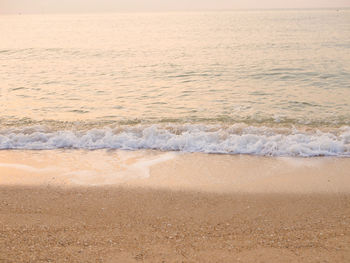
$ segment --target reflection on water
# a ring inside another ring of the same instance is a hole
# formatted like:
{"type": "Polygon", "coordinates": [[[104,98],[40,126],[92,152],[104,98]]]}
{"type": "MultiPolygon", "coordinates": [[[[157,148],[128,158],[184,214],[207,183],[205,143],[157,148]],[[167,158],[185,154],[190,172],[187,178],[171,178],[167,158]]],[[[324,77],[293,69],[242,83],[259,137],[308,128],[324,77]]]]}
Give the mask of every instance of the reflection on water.
{"type": "Polygon", "coordinates": [[[46,15],[0,16],[0,74],[1,78],[0,97],[0,118],[2,123],[21,119],[23,123],[44,120],[66,121],[87,120],[98,122],[118,121],[127,122],[144,121],[157,122],[161,121],[230,122],[266,123],[271,122],[301,123],[317,125],[350,124],[350,10],[311,10],[299,11],[263,11],[187,13],[76,15],[46,15]]]}
{"type": "Polygon", "coordinates": [[[281,193],[349,193],[350,189],[349,179],[350,159],[346,158],[309,158],[305,159],[287,158],[274,158],[240,155],[179,154],[154,151],[139,151],[135,152],[98,150],[92,151],[52,150],[48,151],[0,151],[0,185],[14,185],[75,186],[119,186],[160,188],[184,191],[184,190],[205,191],[222,193],[243,192],[264,193],[268,192],[281,193]]]}
{"type": "Polygon", "coordinates": [[[63,185],[105,185],[123,183],[135,179],[147,179],[150,175],[150,167],[173,159],[178,155],[174,153],[165,153],[153,151],[140,151],[136,152],[120,151],[47,151],[34,152],[32,151],[27,152],[21,151],[4,151],[0,153],[0,184],[13,184],[30,185],[34,184],[63,185]]]}

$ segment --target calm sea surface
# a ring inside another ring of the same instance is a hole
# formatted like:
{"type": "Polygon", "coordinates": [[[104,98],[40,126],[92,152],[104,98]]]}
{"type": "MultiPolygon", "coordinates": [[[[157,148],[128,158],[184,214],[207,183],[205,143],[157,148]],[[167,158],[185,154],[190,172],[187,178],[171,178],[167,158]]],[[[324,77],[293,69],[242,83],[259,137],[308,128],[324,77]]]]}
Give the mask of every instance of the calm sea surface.
{"type": "Polygon", "coordinates": [[[350,10],[288,10],[282,11],[248,11],[193,13],[160,13],[81,15],[22,15],[0,16],[0,149],[101,148],[139,149],[144,148],[170,150],[271,155],[289,155],[304,156],[325,155],[350,156],[350,10]]]}

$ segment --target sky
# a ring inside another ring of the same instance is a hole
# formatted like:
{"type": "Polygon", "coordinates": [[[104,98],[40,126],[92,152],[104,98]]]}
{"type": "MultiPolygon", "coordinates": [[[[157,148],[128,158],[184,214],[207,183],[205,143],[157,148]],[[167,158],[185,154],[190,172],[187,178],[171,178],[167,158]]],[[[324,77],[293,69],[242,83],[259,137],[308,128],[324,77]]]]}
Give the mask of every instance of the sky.
{"type": "Polygon", "coordinates": [[[272,8],[315,8],[350,7],[350,0],[0,0],[0,13],[70,13],[103,12],[130,12],[159,11],[184,11],[207,10],[251,9],[272,8]]]}

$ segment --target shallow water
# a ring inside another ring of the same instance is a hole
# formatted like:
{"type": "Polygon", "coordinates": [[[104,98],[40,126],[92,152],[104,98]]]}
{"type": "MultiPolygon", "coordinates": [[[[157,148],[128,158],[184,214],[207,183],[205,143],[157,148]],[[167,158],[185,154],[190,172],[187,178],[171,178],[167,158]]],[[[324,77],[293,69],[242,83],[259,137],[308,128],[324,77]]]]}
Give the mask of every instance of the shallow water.
{"type": "Polygon", "coordinates": [[[22,15],[0,16],[0,74],[1,78],[0,97],[0,149],[92,148],[153,149],[208,152],[308,156],[323,155],[350,156],[349,126],[350,122],[350,10],[290,10],[286,11],[238,11],[232,12],[77,15],[22,15]],[[237,125],[244,126],[246,130],[236,129],[237,125]],[[169,146],[169,139],[177,141],[169,146]],[[213,135],[211,125],[216,125],[213,135]],[[195,145],[188,145],[190,140],[195,145]]]}
{"type": "Polygon", "coordinates": [[[294,158],[286,157],[276,158],[241,155],[212,155],[197,153],[192,154],[156,151],[144,151],[98,150],[94,151],[78,150],[20,151],[6,150],[0,152],[0,185],[15,185],[64,186],[68,187],[83,186],[111,186],[134,187],[147,187],[161,189],[203,191],[225,193],[239,192],[260,193],[350,193],[350,178],[349,174],[350,164],[350,158],[294,158]]]}

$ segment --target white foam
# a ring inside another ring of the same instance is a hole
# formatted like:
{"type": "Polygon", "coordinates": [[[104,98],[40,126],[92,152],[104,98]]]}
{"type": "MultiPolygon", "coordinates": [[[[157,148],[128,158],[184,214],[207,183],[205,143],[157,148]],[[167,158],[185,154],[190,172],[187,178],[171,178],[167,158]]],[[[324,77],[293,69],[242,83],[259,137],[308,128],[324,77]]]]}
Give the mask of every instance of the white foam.
{"type": "Polygon", "coordinates": [[[159,163],[161,163],[172,159],[175,158],[175,155],[171,153],[167,153],[155,157],[150,159],[148,158],[142,158],[132,165],[131,164],[128,168],[128,172],[132,172],[132,175],[135,171],[140,177],[140,175],[144,178],[148,178],[150,175],[150,167],[159,163]]]}
{"type": "Polygon", "coordinates": [[[75,184],[102,185],[114,184],[120,182],[126,181],[134,179],[142,179],[150,177],[150,170],[151,166],[170,160],[176,157],[176,154],[171,152],[160,154],[153,156],[146,155],[138,159],[136,155],[133,156],[123,154],[119,152],[118,157],[119,160],[114,160],[118,163],[119,167],[115,166],[112,166],[107,169],[99,169],[89,168],[85,167],[84,170],[77,170],[69,171],[63,174],[69,181],[75,184]],[[133,160],[131,163],[129,162],[132,158],[133,160]]]}
{"type": "Polygon", "coordinates": [[[127,126],[115,128],[105,128],[82,131],[67,130],[51,131],[38,127],[24,130],[9,130],[0,132],[0,149],[53,149],[62,148],[85,149],[122,149],[126,150],[149,149],[155,149],[167,151],[199,152],[210,153],[241,154],[246,154],[276,156],[300,156],[304,157],[315,156],[339,156],[350,157],[350,127],[344,127],[328,132],[316,130],[307,132],[295,129],[276,129],[265,127],[244,126],[239,124],[228,127],[217,125],[148,125],[127,126]]]}

